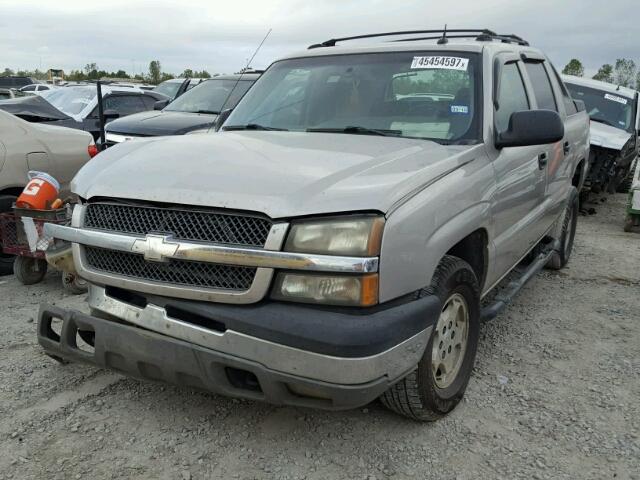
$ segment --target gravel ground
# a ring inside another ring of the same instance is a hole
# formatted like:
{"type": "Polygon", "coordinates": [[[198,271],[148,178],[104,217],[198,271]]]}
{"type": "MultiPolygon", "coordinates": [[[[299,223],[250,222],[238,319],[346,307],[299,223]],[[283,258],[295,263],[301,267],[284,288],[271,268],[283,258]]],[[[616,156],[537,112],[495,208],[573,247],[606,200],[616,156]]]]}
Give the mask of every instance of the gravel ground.
{"type": "Polygon", "coordinates": [[[335,413],[282,407],[218,397],[164,385],[137,381],[79,364],[62,366],[44,356],[36,342],[34,321],[39,301],[84,309],[83,298],[63,295],[59,277],[52,273],[39,285],[24,288],[12,277],[0,278],[0,316],[4,330],[0,345],[0,479],[130,478],[145,479],[257,478],[294,479],[427,479],[527,478],[572,479],[640,479],[640,235],[622,232],[625,195],[617,195],[598,207],[597,216],[581,217],[573,257],[567,269],[559,273],[546,271],[533,280],[501,315],[483,327],[476,366],[464,401],[449,417],[433,424],[417,424],[394,415],[377,403],[362,409],[335,413]]]}

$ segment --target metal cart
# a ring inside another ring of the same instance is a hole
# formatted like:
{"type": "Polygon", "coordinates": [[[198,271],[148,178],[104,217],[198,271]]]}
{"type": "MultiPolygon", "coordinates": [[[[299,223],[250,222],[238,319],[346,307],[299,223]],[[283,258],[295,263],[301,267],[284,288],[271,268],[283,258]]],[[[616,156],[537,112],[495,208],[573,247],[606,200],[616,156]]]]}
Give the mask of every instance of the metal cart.
{"type": "MultiPolygon", "coordinates": [[[[38,283],[44,278],[48,268],[48,264],[45,253],[46,249],[62,249],[67,248],[66,242],[46,236],[43,231],[45,223],[70,224],[71,212],[67,207],[53,210],[41,210],[25,209],[14,207],[12,213],[0,213],[0,237],[3,253],[15,255],[14,266],[14,274],[23,285],[30,285],[38,283]]],[[[86,289],[86,284],[73,273],[63,270],[63,287],[72,293],[83,293],[86,289]]]]}

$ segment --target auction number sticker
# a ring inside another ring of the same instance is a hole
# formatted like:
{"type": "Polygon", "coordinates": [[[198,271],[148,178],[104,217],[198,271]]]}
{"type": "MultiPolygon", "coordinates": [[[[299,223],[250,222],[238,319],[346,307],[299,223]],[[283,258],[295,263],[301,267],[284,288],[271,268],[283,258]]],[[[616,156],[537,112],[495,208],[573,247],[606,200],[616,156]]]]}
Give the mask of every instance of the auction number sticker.
{"type": "Polygon", "coordinates": [[[445,69],[466,71],[468,66],[469,60],[468,58],[445,56],[426,56],[422,57],[414,57],[411,66],[412,69],[430,68],[435,69],[445,69]]]}
{"type": "Polygon", "coordinates": [[[626,105],[629,101],[627,99],[622,97],[607,93],[604,96],[605,99],[616,102],[626,105]]]}

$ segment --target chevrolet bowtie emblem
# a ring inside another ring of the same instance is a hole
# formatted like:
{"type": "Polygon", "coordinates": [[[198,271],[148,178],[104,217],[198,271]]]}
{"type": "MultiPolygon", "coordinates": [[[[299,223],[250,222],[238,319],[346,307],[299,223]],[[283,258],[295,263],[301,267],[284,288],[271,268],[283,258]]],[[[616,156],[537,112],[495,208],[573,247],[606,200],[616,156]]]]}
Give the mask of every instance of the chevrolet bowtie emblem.
{"type": "Polygon", "coordinates": [[[168,257],[173,256],[177,251],[179,247],[178,243],[170,241],[171,236],[161,235],[149,234],[143,239],[139,239],[135,240],[131,249],[133,253],[143,254],[146,261],[163,262],[168,261],[168,257]]]}

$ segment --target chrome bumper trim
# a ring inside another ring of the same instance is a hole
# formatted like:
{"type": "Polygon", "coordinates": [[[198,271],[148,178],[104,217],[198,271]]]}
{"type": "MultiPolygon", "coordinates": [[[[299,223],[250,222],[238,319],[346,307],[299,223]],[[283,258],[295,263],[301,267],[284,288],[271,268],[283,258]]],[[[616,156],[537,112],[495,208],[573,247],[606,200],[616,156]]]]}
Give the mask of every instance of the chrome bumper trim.
{"type": "Polygon", "coordinates": [[[426,347],[431,331],[430,327],[388,350],[372,356],[357,358],[344,358],[310,352],[260,339],[231,330],[220,332],[211,330],[169,317],[164,308],[150,304],[143,309],[115,299],[106,295],[104,288],[91,285],[88,300],[90,307],[128,322],[155,332],[258,363],[271,370],[315,380],[346,385],[355,385],[369,382],[384,377],[392,381],[401,377],[417,365],[426,347]]]}
{"type": "MultiPolygon", "coordinates": [[[[278,269],[289,269],[307,271],[342,273],[363,273],[378,272],[378,257],[349,257],[296,253],[250,248],[241,248],[187,241],[174,241],[170,239],[167,245],[176,246],[163,253],[163,258],[204,262],[229,265],[278,269]]],[[[145,237],[72,227],[47,223],[44,230],[47,235],[74,243],[95,247],[132,253],[142,253],[137,245],[155,235],[145,237]]]]}

